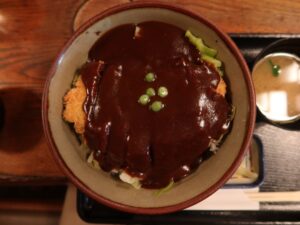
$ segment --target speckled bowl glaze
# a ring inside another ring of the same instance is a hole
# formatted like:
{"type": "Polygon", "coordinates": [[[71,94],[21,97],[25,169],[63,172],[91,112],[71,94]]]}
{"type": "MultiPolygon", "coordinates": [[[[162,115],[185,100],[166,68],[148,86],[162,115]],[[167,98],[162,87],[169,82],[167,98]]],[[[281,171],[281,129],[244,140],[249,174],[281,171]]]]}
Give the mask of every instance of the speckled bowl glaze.
{"type": "Polygon", "coordinates": [[[168,213],[180,210],[202,201],[224,185],[238,167],[248,146],[252,136],[255,119],[255,97],[252,83],[248,68],[238,49],[229,37],[208,21],[197,14],[177,6],[167,4],[138,2],[121,5],[102,12],[90,20],[77,30],[61,51],[52,67],[45,85],[43,100],[43,124],[46,137],[55,158],[64,172],[78,188],[89,196],[106,205],[127,212],[143,214],[157,214],[168,213]],[[210,46],[218,50],[218,58],[222,60],[224,64],[233,104],[236,108],[236,112],[231,131],[222,145],[217,154],[207,160],[191,175],[179,182],[169,191],[159,196],[155,195],[155,191],[145,189],[137,190],[127,185],[113,179],[107,173],[90,168],[85,161],[81,148],[74,134],[62,118],[63,102],[63,97],[70,87],[75,72],[87,60],[88,52],[95,41],[106,31],[121,24],[154,21],[160,21],[175,25],[185,30],[189,29],[196,35],[201,37],[210,46]]]}

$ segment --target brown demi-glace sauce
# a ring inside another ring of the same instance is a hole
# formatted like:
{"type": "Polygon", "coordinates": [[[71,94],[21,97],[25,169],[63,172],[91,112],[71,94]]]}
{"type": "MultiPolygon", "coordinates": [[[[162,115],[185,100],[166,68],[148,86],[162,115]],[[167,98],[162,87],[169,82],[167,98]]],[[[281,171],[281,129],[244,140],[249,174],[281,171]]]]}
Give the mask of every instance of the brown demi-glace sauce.
{"type": "Polygon", "coordinates": [[[177,181],[185,177],[195,170],[199,165],[201,157],[208,148],[211,139],[217,140],[229,128],[222,125],[227,124],[231,108],[226,99],[215,91],[220,80],[220,76],[213,66],[200,60],[200,54],[189,42],[184,36],[185,32],[181,29],[169,24],[158,22],[144,22],[139,25],[139,35],[135,36],[135,24],[122,25],[103,34],[89,51],[89,62],[81,69],[82,79],[87,89],[87,96],[84,107],[87,118],[84,135],[88,146],[92,150],[102,169],[108,171],[115,169],[121,169],[132,175],[142,178],[141,183],[143,188],[161,188],[169,184],[171,180],[177,181]],[[145,106],[138,103],[138,99],[150,86],[156,90],[161,86],[167,87],[169,94],[164,98],[157,96],[151,97],[151,101],[160,100],[165,106],[160,112],[149,111],[149,105],[145,106]],[[148,72],[153,72],[156,76],[156,81],[148,83],[144,79],[148,72]],[[99,59],[105,63],[99,63],[99,59]]]}

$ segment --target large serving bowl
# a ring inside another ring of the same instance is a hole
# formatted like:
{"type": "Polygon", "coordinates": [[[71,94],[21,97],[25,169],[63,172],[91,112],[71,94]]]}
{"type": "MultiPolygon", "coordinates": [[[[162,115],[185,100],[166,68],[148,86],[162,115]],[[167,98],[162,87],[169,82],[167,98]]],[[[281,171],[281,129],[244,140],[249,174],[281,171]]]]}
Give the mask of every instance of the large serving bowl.
{"type": "Polygon", "coordinates": [[[230,38],[215,26],[199,15],[176,6],[156,3],[130,3],[106,10],[90,20],[74,33],[72,37],[63,48],[51,69],[45,86],[43,100],[43,123],[46,136],[50,147],[59,165],[72,182],[82,191],[94,199],[108,206],[121,210],[134,213],[153,214],[167,213],[183,209],[203,200],[223,186],[238,167],[249,144],[252,135],[255,119],[255,103],[253,87],[247,66],[239,51],[230,38]],[[90,168],[87,164],[84,155],[74,133],[62,118],[63,104],[63,97],[70,87],[76,70],[86,62],[89,50],[96,40],[106,31],[121,24],[154,21],[160,21],[175,25],[185,30],[189,29],[196,35],[204,39],[206,44],[218,50],[218,58],[222,60],[225,66],[226,80],[230,88],[231,99],[236,111],[231,130],[218,152],[200,165],[196,172],[174,185],[172,189],[161,195],[155,195],[155,190],[142,189],[138,190],[111,178],[110,174],[90,168]]]}

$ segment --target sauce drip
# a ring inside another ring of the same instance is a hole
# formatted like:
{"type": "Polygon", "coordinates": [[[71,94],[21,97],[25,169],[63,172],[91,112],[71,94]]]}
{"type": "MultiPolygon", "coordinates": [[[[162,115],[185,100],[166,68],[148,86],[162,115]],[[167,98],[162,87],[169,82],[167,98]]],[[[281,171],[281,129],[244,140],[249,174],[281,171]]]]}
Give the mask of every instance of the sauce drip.
{"type": "Polygon", "coordinates": [[[223,125],[227,123],[231,108],[225,98],[214,92],[220,80],[220,76],[213,66],[200,60],[199,52],[194,48],[184,36],[184,31],[172,25],[159,22],[145,22],[137,25],[139,29],[139,34],[135,36],[136,25],[128,24],[117,27],[105,33],[94,45],[89,52],[89,62],[81,69],[82,79],[87,89],[87,97],[84,107],[87,117],[84,136],[90,149],[95,152],[95,157],[104,171],[110,171],[114,169],[121,169],[132,175],[141,178],[142,188],[161,188],[167,186],[171,180],[178,181],[193,172],[199,165],[201,157],[208,148],[211,139],[219,139],[226,131],[223,125]],[[168,95],[164,98],[157,96],[151,97],[151,102],[162,101],[165,106],[161,111],[155,112],[137,102],[139,98],[148,88],[152,87],[157,91],[162,85],[168,89],[168,95]],[[148,83],[144,79],[147,72],[153,72],[156,76],[155,82],[148,83]]]}

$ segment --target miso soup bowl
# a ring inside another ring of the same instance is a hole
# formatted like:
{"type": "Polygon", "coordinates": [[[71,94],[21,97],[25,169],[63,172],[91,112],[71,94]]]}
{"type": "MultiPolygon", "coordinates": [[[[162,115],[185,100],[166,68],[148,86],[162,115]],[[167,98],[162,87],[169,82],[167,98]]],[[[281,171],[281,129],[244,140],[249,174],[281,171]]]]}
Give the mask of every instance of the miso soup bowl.
{"type": "Polygon", "coordinates": [[[44,90],[42,111],[44,131],[50,148],[57,162],[65,174],[77,188],[93,199],[107,206],[123,211],[140,214],[159,214],[168,213],[184,209],[205,199],[223,186],[239,166],[244,154],[248,147],[253,131],[255,120],[255,95],[248,67],[238,49],[231,39],[214,25],[200,15],[177,6],[167,4],[138,2],[121,5],[102,12],[88,21],[78,29],[62,49],[54,63],[48,75],[44,90]],[[130,186],[114,179],[107,173],[93,169],[87,165],[83,151],[74,133],[62,118],[63,104],[63,97],[70,88],[75,72],[86,62],[89,49],[101,35],[110,29],[123,24],[144,22],[145,21],[160,21],[175,25],[185,30],[189,29],[196,35],[200,37],[211,47],[217,49],[218,53],[217,57],[223,61],[226,75],[225,79],[230,89],[229,94],[236,109],[235,115],[230,132],[216,154],[203,162],[194,173],[174,185],[172,189],[160,195],[156,195],[156,190],[143,189],[137,190],[130,186]]]}

